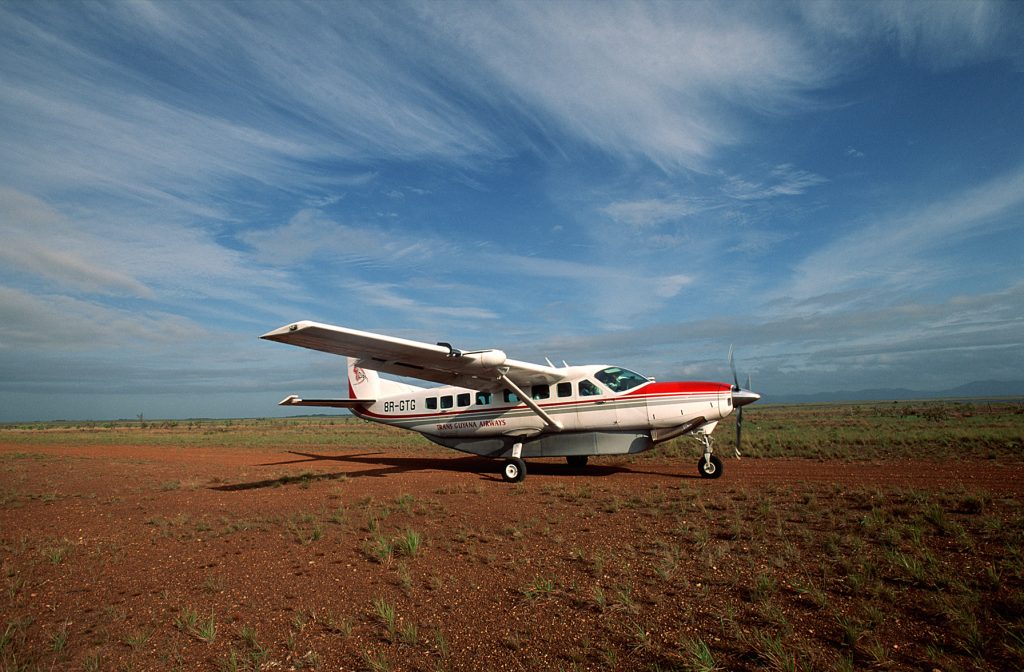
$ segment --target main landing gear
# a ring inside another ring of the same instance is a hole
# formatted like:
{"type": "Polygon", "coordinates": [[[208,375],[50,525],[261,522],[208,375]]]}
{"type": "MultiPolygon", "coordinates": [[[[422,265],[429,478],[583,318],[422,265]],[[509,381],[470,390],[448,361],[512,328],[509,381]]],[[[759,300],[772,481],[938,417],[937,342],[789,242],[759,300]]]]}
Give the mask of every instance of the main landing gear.
{"type": "Polygon", "coordinates": [[[513,445],[512,456],[505,464],[502,469],[502,477],[506,482],[517,483],[524,480],[527,472],[525,463],[521,458],[522,446],[522,442],[518,442],[513,445]]]}
{"type": "Polygon", "coordinates": [[[719,478],[723,472],[723,464],[720,458],[713,454],[712,440],[710,435],[702,432],[698,435],[698,439],[704,444],[704,452],[698,462],[698,471],[701,477],[710,479],[719,478]]]}
{"type": "MultiPolygon", "coordinates": [[[[513,445],[512,457],[505,462],[502,469],[502,478],[507,482],[515,483],[523,481],[526,476],[526,467],[525,463],[521,458],[522,444],[517,443],[513,445]]],[[[572,469],[583,469],[588,463],[589,456],[585,455],[572,455],[566,457],[567,466],[572,469]]]]}
{"type": "Polygon", "coordinates": [[[505,481],[515,483],[520,482],[526,478],[526,467],[524,461],[519,458],[513,458],[504,464],[502,471],[502,476],[505,481]]]}

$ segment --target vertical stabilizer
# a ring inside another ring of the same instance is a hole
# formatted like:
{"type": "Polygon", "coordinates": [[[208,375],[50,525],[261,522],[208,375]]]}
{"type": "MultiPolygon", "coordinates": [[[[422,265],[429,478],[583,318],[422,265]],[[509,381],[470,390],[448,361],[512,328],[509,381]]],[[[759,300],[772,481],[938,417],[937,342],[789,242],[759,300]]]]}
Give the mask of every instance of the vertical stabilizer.
{"type": "Polygon", "coordinates": [[[423,389],[418,386],[380,378],[377,371],[360,366],[357,358],[347,357],[347,364],[349,391],[349,396],[353,399],[366,399],[375,400],[390,396],[414,393],[423,389]]]}
{"type": "Polygon", "coordinates": [[[349,391],[349,396],[353,399],[377,399],[380,395],[380,380],[377,372],[373,370],[365,369],[357,365],[357,359],[352,357],[347,357],[347,364],[349,391]]]}

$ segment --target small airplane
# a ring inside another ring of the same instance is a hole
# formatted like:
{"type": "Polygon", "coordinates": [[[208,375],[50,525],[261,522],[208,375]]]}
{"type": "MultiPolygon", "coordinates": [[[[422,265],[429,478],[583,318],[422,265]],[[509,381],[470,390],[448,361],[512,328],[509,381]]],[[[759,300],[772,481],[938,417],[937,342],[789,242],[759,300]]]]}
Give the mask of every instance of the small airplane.
{"type": "Polygon", "coordinates": [[[737,408],[737,457],[741,432],[742,407],[760,399],[760,395],[739,386],[730,347],[729,360],[735,384],[712,382],[659,382],[622,367],[606,365],[541,365],[509,359],[501,349],[460,350],[445,342],[433,344],[303,320],[264,334],[261,338],[347,357],[348,399],[304,399],[291,394],[279,405],[347,408],[360,418],[417,432],[437,444],[468,453],[506,460],[501,473],[506,482],[521,482],[527,474],[523,457],[565,457],[569,467],[584,468],[590,456],[631,454],[649,450],[657,444],[682,435],[693,435],[704,447],[697,467],[701,478],[719,478],[723,472],[722,460],[713,453],[711,435],[718,422],[737,408]],[[442,387],[423,387],[381,378],[379,372],[437,383],[442,387]]]}

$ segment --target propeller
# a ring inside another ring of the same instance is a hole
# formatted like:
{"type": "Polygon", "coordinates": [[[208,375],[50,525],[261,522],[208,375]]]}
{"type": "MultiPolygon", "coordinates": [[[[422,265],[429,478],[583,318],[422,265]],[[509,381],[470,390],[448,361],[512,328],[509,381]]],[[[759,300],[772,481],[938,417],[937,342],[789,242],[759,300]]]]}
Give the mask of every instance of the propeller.
{"type": "Polygon", "coordinates": [[[747,377],[747,384],[745,389],[740,387],[734,359],[734,347],[730,345],[728,357],[730,368],[733,375],[734,383],[732,390],[732,397],[733,405],[737,412],[736,421],[736,439],[735,454],[737,458],[741,457],[741,450],[743,406],[754,402],[760,399],[760,395],[751,391],[751,379],[749,373],[747,377]]]}

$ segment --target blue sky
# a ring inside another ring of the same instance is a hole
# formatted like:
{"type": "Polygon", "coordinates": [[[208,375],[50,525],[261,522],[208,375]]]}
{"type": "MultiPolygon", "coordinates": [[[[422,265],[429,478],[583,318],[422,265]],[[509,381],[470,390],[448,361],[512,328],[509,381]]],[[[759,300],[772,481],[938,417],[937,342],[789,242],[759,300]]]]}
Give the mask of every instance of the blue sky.
{"type": "Polygon", "coordinates": [[[311,319],[468,348],[500,347],[517,359],[621,364],[661,378],[728,380],[727,347],[735,343],[740,368],[766,396],[896,386],[934,391],[981,379],[1020,379],[1024,364],[1024,5],[998,2],[744,3],[174,2],[60,3],[0,2],[0,420],[274,415],[284,394],[327,395],[343,391],[343,360],[258,340],[258,335],[291,321],[311,319]]]}

